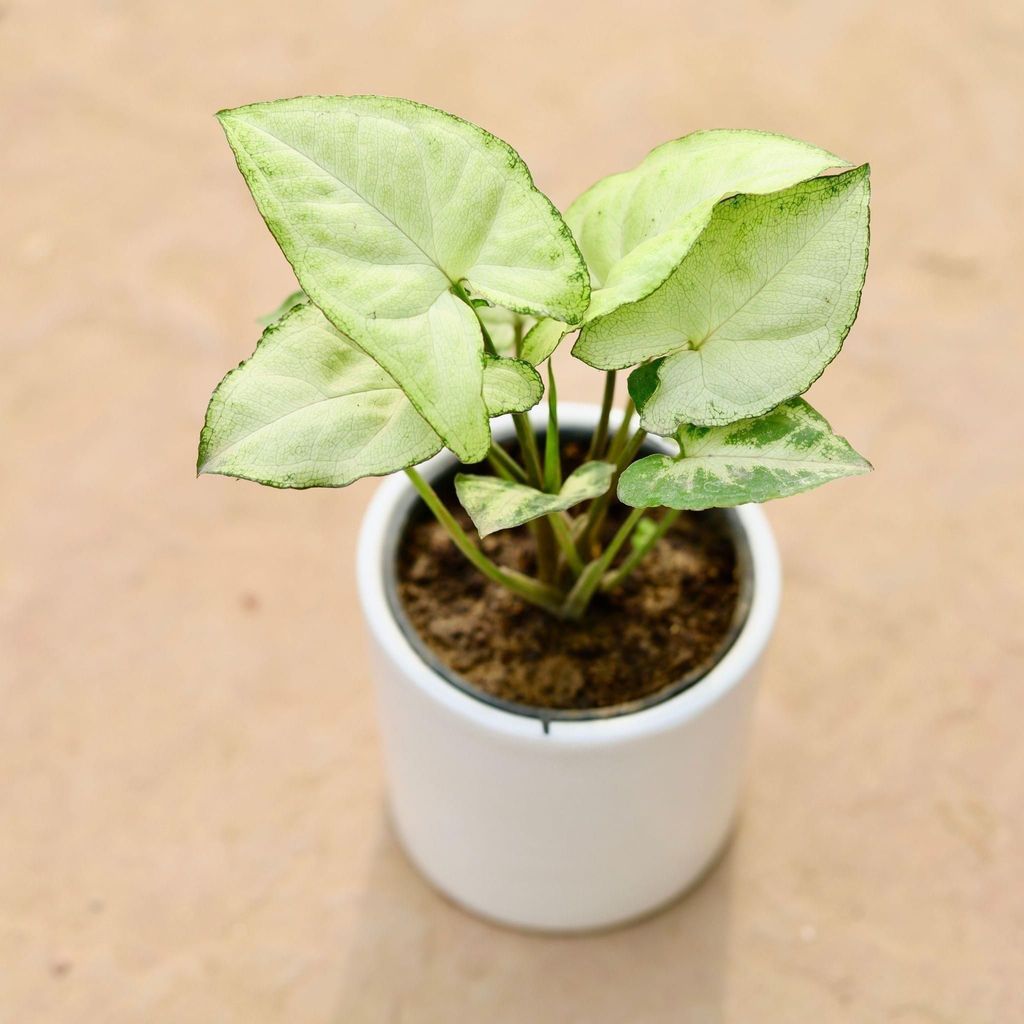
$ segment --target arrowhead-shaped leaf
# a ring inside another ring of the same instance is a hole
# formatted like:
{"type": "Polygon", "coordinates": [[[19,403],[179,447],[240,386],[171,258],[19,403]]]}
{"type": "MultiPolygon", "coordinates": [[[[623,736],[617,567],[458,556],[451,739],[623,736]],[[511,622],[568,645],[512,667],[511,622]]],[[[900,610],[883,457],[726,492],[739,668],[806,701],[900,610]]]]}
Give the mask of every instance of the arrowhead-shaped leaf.
{"type": "Polygon", "coordinates": [[[636,461],[623,472],[618,483],[618,496],[625,504],[635,507],[666,506],[670,508],[696,510],[767,501],[805,491],[837,478],[868,473],[872,466],[852,449],[845,439],[832,433],[827,421],[802,399],[793,399],[762,416],[719,427],[684,426],[679,433],[681,456],[651,455],[636,461]]]}
{"type": "Polygon", "coordinates": [[[515,527],[548,514],[567,510],[580,502],[601,496],[610,485],[614,470],[612,464],[601,462],[588,462],[572,473],[566,480],[557,494],[546,493],[527,486],[492,477],[473,474],[460,474],[454,479],[458,498],[471,518],[480,536],[484,537],[499,530],[515,527]]]}
{"type": "MultiPolygon", "coordinates": [[[[848,167],[848,162],[820,148],[781,135],[749,130],[707,130],[695,132],[657,147],[635,168],[602,179],[577,198],[566,212],[566,219],[578,242],[589,267],[594,291],[583,321],[587,324],[653,292],[675,269],[707,225],[717,202],[738,193],[759,194],[774,192],[818,175],[831,168],[848,167]]],[[[572,326],[547,320],[540,323],[535,343],[543,342],[538,359],[524,350],[523,356],[536,364],[549,355],[572,326]]],[[[573,353],[589,363],[587,346],[576,346],[573,353]]]]}
{"type": "MultiPolygon", "coordinates": [[[[306,302],[291,310],[265,331],[253,356],[225,377],[211,398],[200,442],[198,472],[244,478],[279,487],[344,486],[362,477],[384,475],[423,461],[440,451],[443,443],[391,377],[342,333],[335,329],[316,306],[306,302]]],[[[533,367],[522,361],[483,357],[483,399],[490,415],[529,409],[539,400],[544,386],[533,367]]]]}
{"type": "Polygon", "coordinates": [[[595,289],[586,319],[590,321],[622,305],[650,294],[678,265],[707,224],[717,202],[736,193],[770,193],[814,177],[828,169],[848,165],[843,159],[809,144],[779,135],[747,130],[714,130],[696,132],[655,148],[635,169],[606,177],[582,194],[568,209],[565,216],[589,265],[595,289]]]}
{"type": "Polygon", "coordinates": [[[241,107],[218,115],[256,204],[292,266],[305,293],[332,321],[388,372],[444,441],[464,462],[482,459],[489,445],[489,427],[482,397],[482,335],[474,311],[453,292],[457,286],[516,311],[578,323],[588,302],[590,280],[572,236],[549,200],[534,187],[529,171],[514,150],[485,131],[449,114],[405,100],[357,96],[353,97],[306,97],[241,107]]]}
{"type": "Polygon", "coordinates": [[[658,364],[638,370],[631,387],[646,430],[668,436],[682,423],[717,425],[760,414],[806,390],[838,353],[855,318],[867,265],[869,180],[867,165],[839,175],[816,179],[769,196],[739,196],[719,204],[705,233],[665,284],[645,300],[625,306],[585,328],[576,347],[585,349],[587,361],[613,369],[660,357],[658,364]]]}

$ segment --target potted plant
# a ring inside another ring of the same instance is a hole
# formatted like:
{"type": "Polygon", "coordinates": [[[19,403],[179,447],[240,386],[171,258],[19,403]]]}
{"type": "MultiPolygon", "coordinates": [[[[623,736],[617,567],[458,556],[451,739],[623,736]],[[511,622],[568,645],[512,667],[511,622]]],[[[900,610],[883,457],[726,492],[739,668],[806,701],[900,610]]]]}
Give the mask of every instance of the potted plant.
{"type": "Polygon", "coordinates": [[[600,180],[560,215],[510,146],[460,118],[407,100],[358,96],[296,98],[227,110],[218,115],[250,192],[302,287],[272,317],[252,357],[225,376],[210,400],[199,448],[199,470],[287,488],[342,487],[364,477],[390,475],[369,506],[359,543],[359,591],[369,627],[393,820],[406,849],[428,878],[458,902],[490,918],[530,928],[570,930],[606,926],[649,912],[693,883],[725,843],[734,817],[755,671],[773,628],[781,576],[771,534],[758,504],[871,468],[801,396],[837,354],[856,316],[868,252],[869,172],[807,143],[754,131],[700,131],[658,147],[634,169],[600,180]],[[578,331],[571,354],[604,374],[600,406],[559,404],[550,357],[564,337],[578,331]],[[623,410],[613,408],[621,370],[630,370],[623,410]]]}

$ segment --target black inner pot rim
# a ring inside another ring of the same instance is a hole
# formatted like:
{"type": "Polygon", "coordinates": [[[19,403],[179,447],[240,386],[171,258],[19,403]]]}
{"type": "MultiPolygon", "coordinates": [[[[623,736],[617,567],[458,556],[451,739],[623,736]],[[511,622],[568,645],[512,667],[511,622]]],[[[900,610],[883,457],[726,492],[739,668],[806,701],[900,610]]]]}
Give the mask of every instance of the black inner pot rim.
{"type": "MultiPolygon", "coordinates": [[[[385,592],[390,609],[406,639],[417,655],[439,676],[470,697],[502,711],[538,720],[546,733],[550,721],[584,721],[610,718],[642,711],[669,700],[695,685],[715,668],[732,647],[748,620],[754,593],[754,564],[747,535],[735,508],[714,510],[725,518],[736,552],[740,586],[732,621],[715,654],[707,663],[646,697],[614,705],[582,709],[565,709],[541,707],[505,700],[485,692],[444,664],[425,642],[408,618],[398,592],[398,549],[413,512],[423,502],[410,487],[403,506],[399,507],[389,524],[384,546],[384,564],[385,592]]],[[[589,442],[590,431],[565,429],[559,432],[564,439],[589,442]]],[[[435,487],[460,470],[461,466],[455,463],[431,478],[435,487]]],[[[640,451],[646,455],[662,450],[647,442],[640,451]]],[[[543,431],[537,433],[539,443],[543,438],[543,431]]]]}

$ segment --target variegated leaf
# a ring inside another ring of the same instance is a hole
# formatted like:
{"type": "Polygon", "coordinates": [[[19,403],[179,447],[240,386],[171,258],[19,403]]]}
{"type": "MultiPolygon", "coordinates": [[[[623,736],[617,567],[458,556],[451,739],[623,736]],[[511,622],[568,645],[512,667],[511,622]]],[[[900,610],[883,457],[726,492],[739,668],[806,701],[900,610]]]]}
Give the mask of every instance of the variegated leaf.
{"type": "Polygon", "coordinates": [[[552,355],[565,335],[575,329],[568,325],[550,318],[546,318],[537,322],[526,335],[522,348],[522,357],[534,365],[539,365],[552,355]]]}
{"type": "MultiPolygon", "coordinates": [[[[392,378],[325,318],[313,303],[304,303],[292,309],[265,331],[253,356],[226,375],[211,398],[200,442],[198,472],[248,479],[278,487],[344,486],[362,477],[384,475],[428,459],[442,448],[441,439],[421,416],[392,378]]],[[[523,361],[483,357],[483,399],[490,415],[529,409],[540,399],[544,387],[535,369],[523,361]]]]}
{"type": "Polygon", "coordinates": [[[839,175],[816,179],[769,196],[740,196],[720,203],[707,230],[667,282],[648,298],[626,306],[585,328],[575,348],[585,347],[588,361],[613,368],[660,360],[634,373],[630,388],[646,430],[669,437],[681,423],[717,425],[760,414],[806,390],[838,353],[857,313],[867,263],[869,182],[867,165],[839,175]]]}
{"type": "MultiPolygon", "coordinates": [[[[593,290],[583,322],[592,322],[625,304],[646,297],[661,284],[684,257],[708,223],[717,202],[736,193],[760,194],[772,192],[814,177],[831,168],[848,167],[848,162],[818,147],[780,135],[750,130],[701,130],[657,147],[634,169],[606,177],[584,192],[568,209],[565,216],[589,266],[593,290]]],[[[535,342],[544,342],[540,351],[545,359],[573,327],[542,319],[535,342]]],[[[587,346],[573,349],[578,357],[589,362],[587,346]]],[[[524,351],[524,357],[535,363],[543,361],[524,351]]]]}
{"type": "Polygon", "coordinates": [[[685,426],[679,431],[680,455],[650,455],[628,466],[619,479],[618,496],[623,503],[635,507],[664,507],[694,510],[761,502],[802,492],[839,478],[867,473],[872,467],[843,438],[831,432],[828,422],[802,399],[792,399],[765,415],[719,427],[685,426]]]}
{"type": "Polygon", "coordinates": [[[484,356],[483,397],[489,416],[493,417],[508,413],[526,412],[539,402],[544,392],[543,381],[532,365],[525,360],[484,356]]]}
{"type": "Polygon", "coordinates": [[[602,462],[588,462],[572,473],[565,481],[557,494],[546,493],[527,486],[493,477],[474,474],[460,474],[456,476],[455,484],[458,497],[482,537],[503,529],[515,527],[545,515],[566,510],[583,501],[595,498],[607,491],[615,469],[611,464],[602,462]]]}
{"type": "Polygon", "coordinates": [[[458,117],[406,100],[356,95],[352,97],[305,97],[241,107],[218,115],[257,206],[291,264],[304,291],[338,329],[344,331],[396,381],[422,415],[462,461],[477,461],[485,456],[491,439],[482,394],[482,333],[475,313],[457,294],[461,289],[515,311],[579,322],[589,299],[589,276],[571,234],[550,201],[535,188],[526,165],[508,145],[458,117]]]}

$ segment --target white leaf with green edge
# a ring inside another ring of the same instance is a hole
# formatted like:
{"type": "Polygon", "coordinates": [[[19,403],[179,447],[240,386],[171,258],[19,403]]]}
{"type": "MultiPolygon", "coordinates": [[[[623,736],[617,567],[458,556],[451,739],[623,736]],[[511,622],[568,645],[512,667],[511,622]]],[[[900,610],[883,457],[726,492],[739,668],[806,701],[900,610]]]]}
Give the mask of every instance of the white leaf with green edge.
{"type": "Polygon", "coordinates": [[[619,478],[618,497],[624,504],[634,507],[664,506],[675,509],[699,510],[766,501],[799,493],[839,478],[867,473],[872,467],[842,437],[833,433],[827,421],[802,399],[792,399],[765,415],[718,427],[684,426],[678,433],[681,450],[680,456],[650,455],[629,465],[619,478]]]}
{"type": "MultiPolygon", "coordinates": [[[[685,256],[708,223],[717,202],[736,193],[766,194],[814,177],[829,169],[851,165],[828,151],[785,136],[753,130],[700,130],[655,148],[639,165],[628,171],[608,176],[589,188],[568,208],[565,217],[579,244],[590,270],[593,290],[583,323],[591,322],[625,304],[646,297],[662,283],[685,256]]],[[[549,357],[572,327],[549,318],[538,322],[534,342],[538,351],[522,352],[535,365],[549,357]]],[[[587,362],[585,346],[573,352],[587,362]]]]}
{"type": "Polygon", "coordinates": [[[290,293],[279,305],[274,311],[263,317],[259,318],[257,322],[264,327],[268,327],[275,323],[294,307],[306,301],[307,297],[301,289],[290,293]]]}
{"type": "Polygon", "coordinates": [[[544,394],[544,386],[541,377],[530,363],[522,360],[484,356],[483,396],[489,415],[493,417],[507,413],[525,412],[534,407],[544,394]]]}
{"type": "Polygon", "coordinates": [[[546,318],[537,322],[530,330],[525,337],[522,348],[522,357],[534,365],[539,365],[551,356],[564,336],[575,328],[561,322],[550,318],[546,318]]]}
{"type": "MultiPolygon", "coordinates": [[[[362,477],[384,475],[424,461],[442,449],[441,439],[417,411],[392,378],[325,318],[317,307],[308,302],[295,307],[265,331],[253,356],[227,375],[211,397],[200,441],[198,472],[250,479],[271,486],[296,488],[345,486],[362,477]]],[[[533,367],[521,361],[484,357],[483,397],[491,416],[530,408],[538,401],[544,387],[533,367]]]]}
{"type": "Polygon", "coordinates": [[[818,147],[780,135],[750,130],[702,130],[657,147],[634,169],[606,177],[584,192],[567,210],[566,219],[577,240],[590,269],[594,291],[584,320],[589,323],[623,305],[651,294],[679,264],[708,223],[716,203],[734,194],[768,194],[817,176],[831,168],[850,166],[846,161],[818,147]]]}
{"type": "Polygon", "coordinates": [[[630,392],[641,413],[641,424],[647,431],[669,437],[682,422],[715,426],[760,414],[808,389],[838,353],[857,313],[867,265],[869,182],[867,165],[842,174],[813,180],[769,196],[739,196],[721,203],[702,237],[666,283],[648,298],[627,306],[585,328],[577,347],[586,346],[589,361],[616,368],[656,359],[630,376],[630,392]]]}
{"type": "Polygon", "coordinates": [[[549,200],[535,188],[527,167],[510,146],[460,118],[405,100],[358,95],[353,97],[301,97],[226,110],[218,115],[255,202],[311,300],[396,380],[418,410],[463,462],[479,461],[490,446],[489,426],[482,396],[482,334],[474,310],[455,293],[461,289],[518,312],[579,322],[589,299],[589,276],[570,232],[549,200]]]}
{"type": "Polygon", "coordinates": [[[606,462],[588,462],[573,472],[565,481],[557,494],[546,493],[527,486],[493,477],[475,474],[458,474],[455,483],[458,498],[473,522],[480,536],[484,537],[497,531],[518,526],[546,515],[567,510],[580,502],[595,498],[608,491],[615,468],[606,462]]]}

